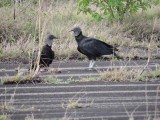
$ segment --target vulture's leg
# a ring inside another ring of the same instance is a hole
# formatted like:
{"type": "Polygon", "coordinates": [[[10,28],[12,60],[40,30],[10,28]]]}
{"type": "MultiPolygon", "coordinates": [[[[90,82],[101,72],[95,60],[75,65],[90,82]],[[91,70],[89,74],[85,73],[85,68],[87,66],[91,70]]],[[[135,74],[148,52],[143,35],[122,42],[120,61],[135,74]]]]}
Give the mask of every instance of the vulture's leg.
{"type": "Polygon", "coordinates": [[[95,63],[95,60],[90,60],[89,67],[89,69],[92,69],[95,63]]]}
{"type": "Polygon", "coordinates": [[[93,68],[94,64],[95,64],[95,60],[92,60],[91,68],[93,68]]]}
{"type": "Polygon", "coordinates": [[[90,60],[89,63],[89,69],[93,68],[91,67],[92,65],[92,60],[90,60]]]}

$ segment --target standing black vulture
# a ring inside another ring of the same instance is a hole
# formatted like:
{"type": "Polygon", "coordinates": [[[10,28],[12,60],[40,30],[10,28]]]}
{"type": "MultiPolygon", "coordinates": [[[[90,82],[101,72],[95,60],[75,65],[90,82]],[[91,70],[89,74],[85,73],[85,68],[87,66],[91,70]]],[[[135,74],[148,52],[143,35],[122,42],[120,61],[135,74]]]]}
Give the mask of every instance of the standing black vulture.
{"type": "Polygon", "coordinates": [[[117,57],[118,57],[116,53],[114,52],[117,51],[118,51],[118,49],[102,41],[98,40],[94,38],[87,37],[82,34],[82,31],[80,27],[76,27],[71,30],[72,31],[73,31],[75,37],[75,41],[76,40],[78,45],[77,50],[81,53],[85,55],[86,55],[90,62],[89,65],[89,69],[93,68],[94,65],[97,57],[99,57],[103,55],[108,55],[112,54],[117,57]]]}
{"type": "MultiPolygon", "coordinates": [[[[54,54],[55,55],[53,50],[51,49],[53,41],[53,39],[57,39],[58,38],[53,35],[49,34],[50,35],[47,35],[45,42],[45,44],[42,48],[42,50],[40,56],[40,61],[39,62],[40,68],[43,67],[49,67],[49,66],[52,62],[54,58],[54,54]]],[[[36,61],[37,62],[38,50],[35,50],[33,54],[32,63],[32,67],[30,68],[35,69],[36,67],[36,63],[37,65],[36,61]]]]}

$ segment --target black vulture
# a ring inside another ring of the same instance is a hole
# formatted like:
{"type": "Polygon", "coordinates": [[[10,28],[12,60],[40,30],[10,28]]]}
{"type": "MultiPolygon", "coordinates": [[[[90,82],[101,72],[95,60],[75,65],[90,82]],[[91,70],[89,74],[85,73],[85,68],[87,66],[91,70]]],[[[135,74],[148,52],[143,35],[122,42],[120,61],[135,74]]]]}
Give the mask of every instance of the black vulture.
{"type": "Polygon", "coordinates": [[[80,27],[75,27],[71,30],[69,31],[73,31],[75,38],[76,41],[78,45],[77,50],[81,53],[85,55],[86,55],[90,62],[89,65],[89,69],[92,69],[95,63],[97,57],[99,57],[103,55],[108,55],[112,54],[117,57],[119,56],[114,52],[117,51],[118,51],[118,49],[104,42],[94,38],[87,37],[82,34],[82,31],[80,27]]]}
{"type": "MultiPolygon", "coordinates": [[[[49,36],[48,34],[45,41],[45,45],[43,46],[41,51],[39,64],[40,68],[45,67],[49,67],[49,66],[52,62],[54,58],[55,55],[53,50],[51,49],[52,45],[54,39],[56,39],[58,38],[53,35],[49,34],[49,36]]],[[[35,69],[37,64],[36,61],[37,63],[38,50],[34,50],[33,56],[32,59],[32,64],[31,68],[34,69],[35,69]]]]}

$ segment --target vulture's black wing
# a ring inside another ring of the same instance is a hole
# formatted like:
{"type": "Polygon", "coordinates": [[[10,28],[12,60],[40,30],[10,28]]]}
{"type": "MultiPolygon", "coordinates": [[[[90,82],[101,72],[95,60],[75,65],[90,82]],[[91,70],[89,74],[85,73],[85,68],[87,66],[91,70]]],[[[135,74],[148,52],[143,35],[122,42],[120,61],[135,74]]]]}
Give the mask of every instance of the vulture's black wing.
{"type": "Polygon", "coordinates": [[[54,58],[54,51],[52,51],[51,46],[44,45],[46,46],[43,46],[41,55],[40,64],[44,66],[49,67],[49,66],[52,62],[54,58]]]}
{"type": "Polygon", "coordinates": [[[113,54],[113,48],[114,50],[113,46],[106,44],[106,43],[96,39],[92,38],[89,38],[85,40],[79,44],[79,48],[81,52],[82,51],[83,54],[86,54],[95,56],[108,55],[113,54]]]}

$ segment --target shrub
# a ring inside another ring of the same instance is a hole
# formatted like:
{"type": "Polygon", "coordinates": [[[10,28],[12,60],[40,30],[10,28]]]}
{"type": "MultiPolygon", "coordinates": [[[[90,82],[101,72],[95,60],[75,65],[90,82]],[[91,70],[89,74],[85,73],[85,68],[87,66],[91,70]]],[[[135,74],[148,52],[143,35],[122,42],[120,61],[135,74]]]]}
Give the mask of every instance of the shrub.
{"type": "Polygon", "coordinates": [[[91,14],[95,19],[99,20],[105,17],[109,18],[111,21],[114,20],[123,20],[123,19],[126,14],[129,14],[136,13],[139,9],[146,10],[149,5],[147,1],[137,0],[139,1],[127,0],[96,0],[79,0],[78,3],[78,5],[79,11],[83,11],[82,12],[91,14]]]}

